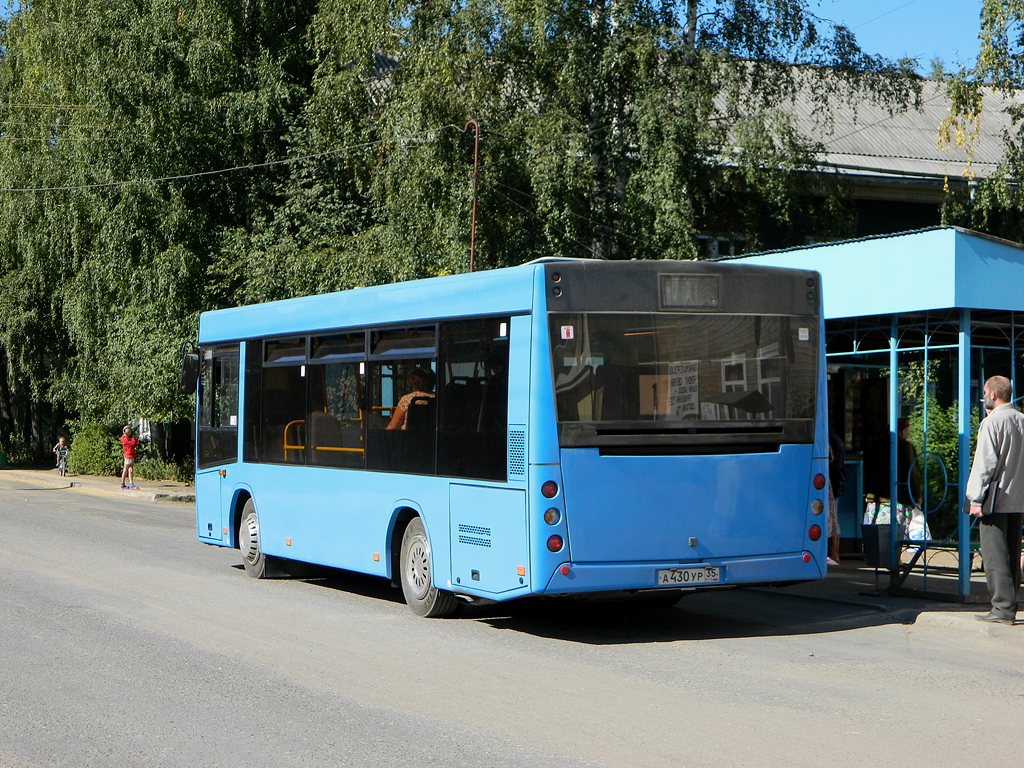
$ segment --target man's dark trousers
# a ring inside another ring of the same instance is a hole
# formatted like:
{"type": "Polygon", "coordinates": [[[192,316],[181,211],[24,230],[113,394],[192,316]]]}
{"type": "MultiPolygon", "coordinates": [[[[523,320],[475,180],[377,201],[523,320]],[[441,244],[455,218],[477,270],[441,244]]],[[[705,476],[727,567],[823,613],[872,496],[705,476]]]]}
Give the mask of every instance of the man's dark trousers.
{"type": "Polygon", "coordinates": [[[1024,519],[1024,513],[1004,514],[994,513],[982,517],[979,521],[981,550],[988,589],[991,596],[992,612],[1002,618],[1013,619],[1016,613],[1016,596],[1021,578],[1020,560],[1021,546],[1021,526],[1024,519]]]}

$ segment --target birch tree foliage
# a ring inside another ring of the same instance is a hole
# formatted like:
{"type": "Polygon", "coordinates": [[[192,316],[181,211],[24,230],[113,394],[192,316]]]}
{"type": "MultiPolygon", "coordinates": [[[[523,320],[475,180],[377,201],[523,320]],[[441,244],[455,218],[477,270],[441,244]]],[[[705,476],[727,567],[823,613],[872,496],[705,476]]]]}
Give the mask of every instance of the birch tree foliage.
{"type": "MultiPolygon", "coordinates": [[[[1024,208],[1024,197],[1019,183],[1024,174],[1024,101],[1019,97],[1024,88],[1024,0],[983,0],[980,20],[978,56],[974,63],[948,75],[947,88],[950,101],[950,115],[940,128],[939,145],[956,145],[966,149],[969,157],[981,126],[983,97],[986,89],[1012,98],[1008,108],[1012,127],[1003,135],[1004,152],[1003,161],[997,169],[984,179],[978,179],[968,188],[951,190],[944,203],[943,218],[945,222],[964,226],[1019,241],[1024,239],[1024,226],[1020,215],[1024,208]]],[[[972,176],[969,162],[967,173],[972,176]]]]}
{"type": "Polygon", "coordinates": [[[207,305],[207,267],[224,228],[249,226],[274,193],[273,174],[218,174],[209,172],[284,156],[285,119],[303,92],[295,86],[307,66],[302,34],[309,20],[304,3],[198,1],[187,5],[161,0],[144,3],[115,0],[30,0],[13,13],[5,27],[0,75],[6,111],[0,145],[0,186],[6,188],[0,208],[4,279],[22,290],[5,294],[24,311],[0,318],[0,340],[14,363],[14,374],[29,379],[34,395],[99,419],[122,420],[142,415],[155,420],[172,420],[188,414],[188,402],[174,391],[179,343],[194,337],[197,313],[207,305]]]}
{"type": "Polygon", "coordinates": [[[796,131],[789,114],[796,93],[808,94],[823,121],[836,94],[904,110],[917,96],[909,63],[885,61],[860,51],[850,32],[814,15],[809,0],[425,0],[415,3],[393,0],[26,0],[0,26],[0,428],[26,422],[17,403],[62,408],[99,420],[184,418],[190,403],[175,392],[178,347],[194,338],[200,310],[468,269],[475,130],[465,130],[470,118],[480,125],[474,260],[479,270],[551,255],[609,258],[698,257],[702,235],[725,235],[750,248],[788,244],[802,228],[845,234],[814,173],[812,143],[796,131]]]}
{"type": "Polygon", "coordinates": [[[843,224],[812,186],[813,143],[797,133],[788,114],[798,93],[808,95],[821,121],[837,98],[871,99],[895,111],[913,106],[918,92],[911,62],[891,62],[859,50],[852,33],[815,16],[805,0],[709,0],[669,3],[646,0],[597,0],[588,3],[541,0],[435,0],[413,4],[380,0],[324,0],[311,30],[317,70],[292,152],[303,156],[338,148],[337,156],[296,165],[282,194],[288,201],[239,245],[253,256],[254,270],[244,292],[251,299],[467,270],[472,179],[472,137],[461,129],[470,117],[481,125],[476,256],[478,266],[500,266],[548,255],[611,258],[692,258],[699,255],[699,233],[733,234],[752,247],[778,244],[816,216],[824,233],[843,224]]]}

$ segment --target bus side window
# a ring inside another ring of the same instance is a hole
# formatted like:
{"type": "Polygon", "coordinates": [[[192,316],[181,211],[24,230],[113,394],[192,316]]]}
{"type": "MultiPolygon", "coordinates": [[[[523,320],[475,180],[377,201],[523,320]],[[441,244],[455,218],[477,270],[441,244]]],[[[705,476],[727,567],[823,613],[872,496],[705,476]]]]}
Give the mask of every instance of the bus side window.
{"type": "Polygon", "coordinates": [[[321,365],[310,365],[308,369],[308,390],[306,426],[308,464],[354,468],[362,468],[364,464],[364,441],[365,375],[365,362],[334,362],[321,365]]]}
{"type": "Polygon", "coordinates": [[[507,428],[509,348],[508,339],[509,317],[442,323],[440,332],[441,372],[439,389],[438,474],[459,477],[502,480],[507,479],[507,428]]]}
{"type": "Polygon", "coordinates": [[[261,461],[305,464],[306,364],[306,337],[295,337],[265,342],[264,346],[261,407],[260,413],[261,461]]]}
{"type": "Polygon", "coordinates": [[[420,474],[433,474],[435,470],[436,438],[435,392],[423,392],[414,381],[414,373],[419,369],[432,372],[436,367],[435,359],[416,358],[374,362],[370,363],[370,404],[366,434],[366,468],[379,470],[420,474]],[[417,392],[421,395],[410,398],[404,424],[399,428],[388,428],[397,407],[404,397],[417,392]]]}

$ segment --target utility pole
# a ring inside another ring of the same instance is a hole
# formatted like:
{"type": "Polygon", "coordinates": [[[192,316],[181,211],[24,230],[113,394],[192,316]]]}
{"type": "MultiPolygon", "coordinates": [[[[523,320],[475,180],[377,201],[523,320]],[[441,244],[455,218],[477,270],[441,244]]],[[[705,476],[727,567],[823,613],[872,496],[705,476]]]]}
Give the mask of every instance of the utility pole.
{"type": "Polygon", "coordinates": [[[470,119],[463,128],[464,133],[472,126],[474,130],[473,184],[472,193],[471,218],[471,233],[469,264],[469,271],[472,272],[474,265],[475,241],[475,231],[478,175],[478,155],[479,133],[479,125],[475,119],[470,119]]]}

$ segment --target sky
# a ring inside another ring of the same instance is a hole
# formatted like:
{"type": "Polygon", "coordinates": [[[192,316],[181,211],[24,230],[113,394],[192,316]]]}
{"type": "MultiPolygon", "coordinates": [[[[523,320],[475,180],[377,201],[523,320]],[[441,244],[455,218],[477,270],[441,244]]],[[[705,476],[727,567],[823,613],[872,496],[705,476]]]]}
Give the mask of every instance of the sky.
{"type": "Polygon", "coordinates": [[[809,0],[808,8],[818,15],[844,24],[852,30],[863,50],[893,58],[909,57],[918,61],[918,71],[925,75],[930,72],[932,58],[940,57],[948,70],[959,64],[972,63],[976,55],[981,0],[809,0]]]}

